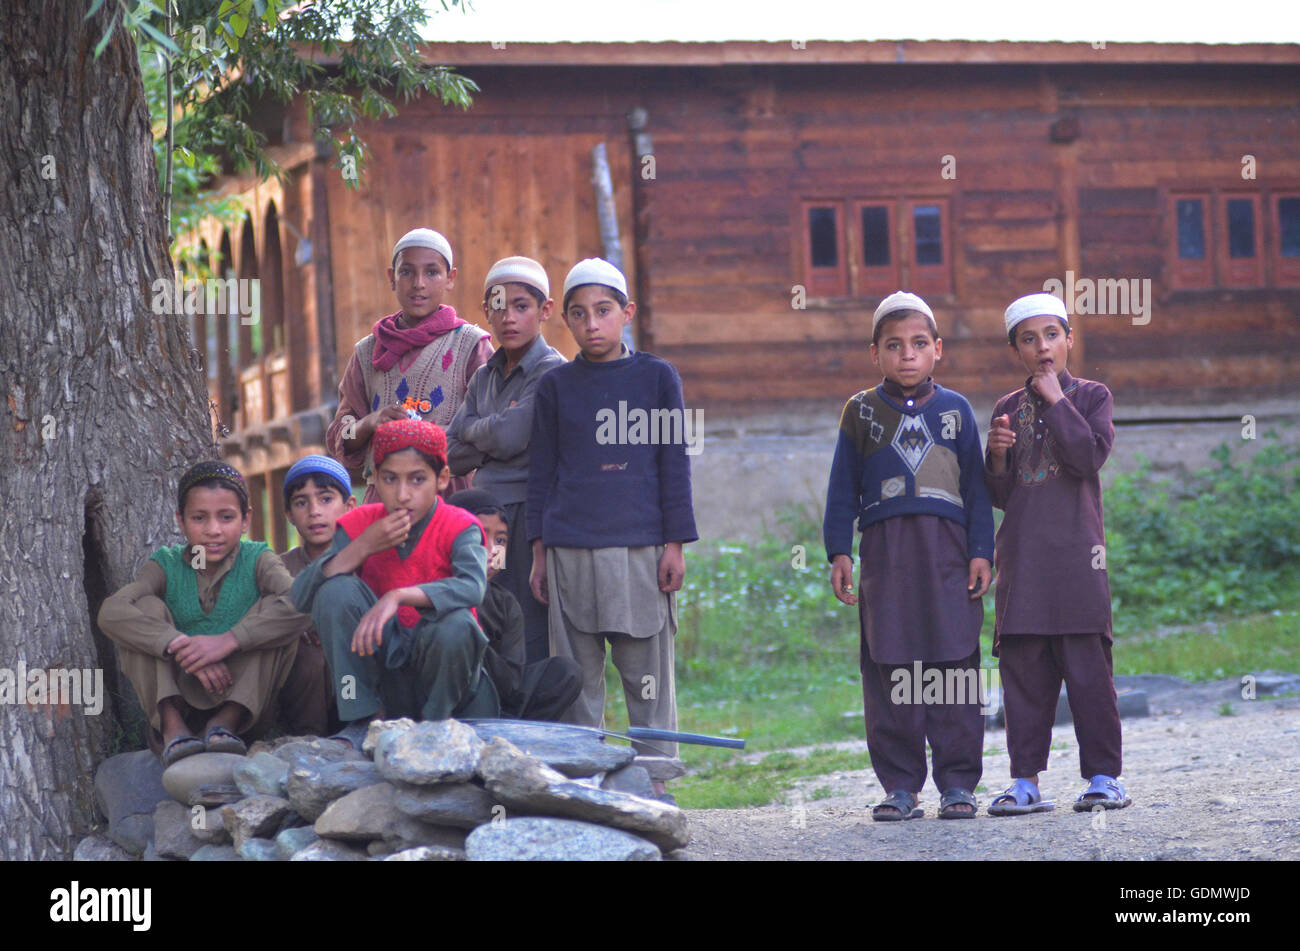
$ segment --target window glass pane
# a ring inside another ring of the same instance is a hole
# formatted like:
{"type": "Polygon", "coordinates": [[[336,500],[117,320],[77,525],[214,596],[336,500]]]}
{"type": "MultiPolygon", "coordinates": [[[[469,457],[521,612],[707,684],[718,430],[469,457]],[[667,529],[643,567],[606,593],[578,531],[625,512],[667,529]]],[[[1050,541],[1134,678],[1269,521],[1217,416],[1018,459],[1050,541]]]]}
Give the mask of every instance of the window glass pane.
{"type": "Polygon", "coordinates": [[[915,206],[913,214],[916,252],[915,260],[918,265],[942,265],[942,238],[939,206],[931,205],[915,206]]]}
{"type": "Polygon", "coordinates": [[[1205,259],[1205,245],[1203,215],[1203,202],[1199,199],[1178,199],[1176,206],[1176,212],[1178,235],[1178,255],[1181,259],[1200,260],[1205,259]]]}
{"type": "Polygon", "coordinates": [[[836,209],[832,207],[813,207],[808,210],[809,244],[811,252],[811,265],[816,268],[832,268],[838,266],[838,234],[836,209]]]}
{"type": "Polygon", "coordinates": [[[1279,245],[1283,257],[1300,257],[1300,197],[1288,197],[1278,199],[1278,215],[1280,235],[1279,245]]]}
{"type": "Polygon", "coordinates": [[[863,207],[861,212],[862,224],[864,265],[869,267],[888,266],[891,262],[888,220],[888,209],[883,206],[863,207]]]}
{"type": "Polygon", "coordinates": [[[1227,213],[1229,233],[1229,253],[1231,258],[1255,258],[1254,210],[1253,203],[1248,199],[1230,199],[1227,203],[1227,213]]]}

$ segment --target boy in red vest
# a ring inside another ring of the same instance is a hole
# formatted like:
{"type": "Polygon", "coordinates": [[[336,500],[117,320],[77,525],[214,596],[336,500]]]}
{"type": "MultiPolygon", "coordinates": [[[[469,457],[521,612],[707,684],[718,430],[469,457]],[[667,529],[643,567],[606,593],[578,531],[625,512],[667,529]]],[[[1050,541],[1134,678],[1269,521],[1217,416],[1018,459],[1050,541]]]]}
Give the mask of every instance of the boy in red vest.
{"type": "Polygon", "coordinates": [[[409,419],[381,423],[371,441],[379,503],[363,505],[339,517],[331,546],[297,577],[290,592],[294,605],[310,613],[332,669],[340,719],[357,727],[342,734],[351,741],[373,717],[402,716],[441,720],[453,716],[498,716],[499,710],[489,682],[480,676],[487,640],[471,611],[485,596],[487,555],[482,527],[473,515],[438,498],[451,478],[446,461],[446,437],[439,427],[421,420],[409,419]]]}

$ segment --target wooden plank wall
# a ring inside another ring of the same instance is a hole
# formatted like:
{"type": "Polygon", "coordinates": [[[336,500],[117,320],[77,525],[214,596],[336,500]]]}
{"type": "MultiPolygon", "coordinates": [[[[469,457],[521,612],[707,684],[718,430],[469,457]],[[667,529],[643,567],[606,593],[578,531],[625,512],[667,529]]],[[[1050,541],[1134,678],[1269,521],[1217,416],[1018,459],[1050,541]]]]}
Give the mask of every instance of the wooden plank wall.
{"type": "MultiPolygon", "coordinates": [[[[1116,317],[1079,317],[1075,372],[1108,381],[1120,400],[1208,401],[1227,394],[1285,392],[1300,319],[1300,290],[1172,291],[1165,273],[1169,228],[1167,192],[1185,181],[1197,188],[1240,175],[1240,155],[1256,155],[1262,187],[1300,187],[1300,71],[1293,67],[1207,66],[781,66],[703,67],[474,67],[463,70],[484,88],[469,114],[422,102],[406,106],[402,117],[363,131],[375,152],[368,189],[350,193],[332,178],[330,197],[339,370],[372,321],[395,307],[383,273],[395,237],[419,223],[444,229],[456,250],[460,277],[451,301],[465,317],[478,319],[482,275],[494,258],[526,252],[546,263],[558,298],[563,274],[576,259],[599,253],[588,150],[599,140],[610,148],[626,260],[632,261],[630,188],[634,171],[625,116],[634,106],[647,109],[656,158],[656,178],[642,184],[648,220],[644,258],[651,272],[655,351],[676,364],[692,404],[761,411],[794,401],[840,399],[877,378],[865,348],[876,298],[814,302],[804,311],[791,308],[792,285],[802,283],[798,199],[947,198],[950,210],[953,294],[931,298],[947,346],[938,376],[946,385],[985,399],[1017,386],[1024,375],[1006,346],[1001,313],[1009,301],[1073,270],[1079,277],[1152,279],[1154,320],[1143,328],[1116,317]],[[1077,119],[1081,134],[1071,143],[1053,143],[1048,130],[1060,118],[1077,119]],[[945,154],[956,158],[956,178],[940,175],[945,154]]],[[[568,354],[573,343],[557,320],[546,337],[568,354]]]]}
{"type": "Polygon", "coordinates": [[[544,329],[545,338],[569,357],[576,351],[572,339],[558,317],[566,271],[581,258],[602,255],[591,174],[591,149],[605,141],[615,185],[615,199],[628,279],[635,282],[632,237],[630,143],[618,121],[581,119],[567,126],[546,120],[520,129],[511,114],[495,115],[491,99],[483,99],[470,114],[449,111],[431,116],[414,107],[400,117],[361,130],[373,153],[364,188],[349,191],[338,173],[329,176],[330,233],[334,259],[333,279],[340,376],[356,343],[380,317],[398,308],[386,276],[393,244],[406,230],[426,225],[442,232],[451,241],[458,276],[447,300],[463,318],[488,329],[481,307],[484,276],[493,262],[512,253],[535,257],[547,268],[557,313],[544,329]]]}

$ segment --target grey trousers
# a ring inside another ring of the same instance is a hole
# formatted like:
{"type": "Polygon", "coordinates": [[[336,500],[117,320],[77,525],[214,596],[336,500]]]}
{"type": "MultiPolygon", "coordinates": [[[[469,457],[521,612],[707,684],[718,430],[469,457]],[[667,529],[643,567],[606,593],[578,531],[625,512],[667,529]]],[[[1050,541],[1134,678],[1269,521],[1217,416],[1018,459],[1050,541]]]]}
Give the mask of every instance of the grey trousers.
{"type": "MultiPolygon", "coordinates": [[[[623,685],[629,725],[677,731],[674,664],[675,656],[676,613],[668,599],[662,628],[649,636],[634,636],[626,633],[585,631],[575,626],[564,606],[565,595],[556,562],[557,554],[563,559],[565,550],[548,549],[548,595],[550,599],[550,651],[553,656],[573,659],[582,671],[582,690],[563,718],[563,722],[603,728],[606,687],[606,642],[623,685]]],[[[607,584],[604,591],[567,592],[575,603],[603,597],[608,604],[630,596],[629,589],[607,584]]],[[[639,754],[676,757],[678,744],[664,740],[632,744],[639,754]]],[[[651,615],[651,609],[643,603],[629,606],[630,615],[641,618],[651,615]]],[[[669,597],[656,590],[636,592],[642,597],[665,599],[669,597]]],[[[624,613],[614,608],[610,613],[615,617],[624,613]]],[[[591,611],[574,611],[581,616],[591,611]]]]}

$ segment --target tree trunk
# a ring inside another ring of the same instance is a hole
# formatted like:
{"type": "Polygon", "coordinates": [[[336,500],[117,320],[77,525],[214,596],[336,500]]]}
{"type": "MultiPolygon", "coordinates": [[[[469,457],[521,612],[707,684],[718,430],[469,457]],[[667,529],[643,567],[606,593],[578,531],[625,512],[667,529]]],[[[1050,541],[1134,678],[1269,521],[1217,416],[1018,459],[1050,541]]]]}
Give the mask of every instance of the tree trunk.
{"type": "MultiPolygon", "coordinates": [[[[151,283],[171,273],[149,121],[135,44],[120,25],[98,61],[91,54],[118,4],[110,2],[87,21],[88,0],[6,0],[0,12],[0,430],[0,669],[100,668],[111,690],[118,669],[113,648],[94,627],[104,596],[132,579],[144,558],[160,544],[176,541],[174,492],[177,478],[187,465],[214,454],[205,386],[189,363],[187,317],[153,314],[151,283]]],[[[0,704],[0,860],[66,858],[93,820],[93,770],[118,738],[113,726],[119,705],[108,701],[96,717],[77,705],[23,704],[24,684],[18,684],[20,702],[0,704]]],[[[115,692],[132,696],[125,680],[115,692]]]]}

